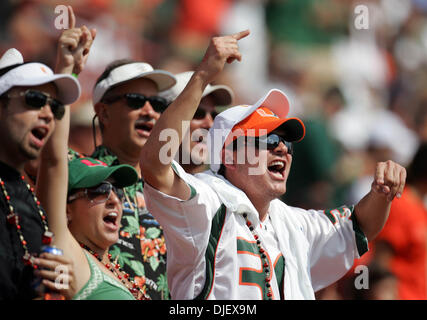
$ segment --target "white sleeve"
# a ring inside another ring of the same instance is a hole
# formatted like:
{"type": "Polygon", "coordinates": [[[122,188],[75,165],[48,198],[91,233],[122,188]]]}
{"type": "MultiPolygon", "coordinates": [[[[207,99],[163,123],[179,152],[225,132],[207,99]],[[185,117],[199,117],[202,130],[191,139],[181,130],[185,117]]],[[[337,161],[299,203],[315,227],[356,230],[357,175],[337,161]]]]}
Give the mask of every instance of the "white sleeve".
{"type": "MultiPolygon", "coordinates": [[[[180,292],[179,297],[187,299],[191,299],[199,293],[203,287],[205,272],[205,264],[204,257],[208,243],[212,219],[221,204],[216,194],[207,184],[191,175],[186,173],[177,163],[174,163],[174,169],[176,174],[185,181],[191,190],[191,195],[190,199],[185,201],[161,192],[146,183],[144,186],[144,195],[148,211],[153,215],[163,228],[168,252],[167,260],[168,266],[168,280],[171,286],[171,289],[179,287],[187,287],[190,291],[185,293],[185,298],[180,292]]],[[[176,292],[170,292],[176,296],[176,292]]]]}
{"type": "Polygon", "coordinates": [[[310,245],[309,257],[312,285],[315,292],[333,283],[338,280],[353,266],[354,260],[358,258],[368,250],[368,243],[367,239],[358,225],[354,212],[354,206],[349,207],[343,206],[339,208],[328,210],[308,210],[303,215],[305,222],[306,235],[310,245]]]}

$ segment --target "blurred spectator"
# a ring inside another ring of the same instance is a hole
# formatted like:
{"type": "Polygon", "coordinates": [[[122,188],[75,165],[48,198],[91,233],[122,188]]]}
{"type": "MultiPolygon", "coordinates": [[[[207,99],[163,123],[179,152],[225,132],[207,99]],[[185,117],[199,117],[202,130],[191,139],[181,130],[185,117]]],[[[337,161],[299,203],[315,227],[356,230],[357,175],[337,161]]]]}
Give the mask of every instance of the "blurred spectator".
{"type": "Polygon", "coordinates": [[[384,228],[375,241],[375,256],[384,255],[388,254],[390,256],[389,265],[390,269],[396,274],[398,281],[399,299],[427,299],[427,210],[423,202],[424,197],[427,195],[427,144],[422,144],[418,150],[408,169],[407,183],[401,198],[393,201],[389,217],[384,228]]]}
{"type": "Polygon", "coordinates": [[[305,138],[294,146],[295,150],[292,165],[293,171],[289,174],[287,191],[283,198],[287,204],[307,208],[329,208],[337,205],[333,199],[334,193],[334,174],[335,166],[340,156],[341,151],[339,145],[331,135],[329,128],[329,123],[334,114],[343,108],[344,104],[344,100],[341,91],[336,87],[331,87],[324,94],[323,103],[316,112],[303,119],[306,127],[306,134],[305,138]]]}
{"type": "Polygon", "coordinates": [[[370,245],[370,251],[362,258],[355,262],[355,266],[362,264],[368,265],[373,263],[393,273],[396,277],[398,292],[396,299],[423,299],[427,299],[427,231],[427,208],[424,202],[427,194],[427,144],[423,143],[419,148],[408,168],[407,182],[401,198],[393,200],[389,217],[382,231],[370,245]]]}

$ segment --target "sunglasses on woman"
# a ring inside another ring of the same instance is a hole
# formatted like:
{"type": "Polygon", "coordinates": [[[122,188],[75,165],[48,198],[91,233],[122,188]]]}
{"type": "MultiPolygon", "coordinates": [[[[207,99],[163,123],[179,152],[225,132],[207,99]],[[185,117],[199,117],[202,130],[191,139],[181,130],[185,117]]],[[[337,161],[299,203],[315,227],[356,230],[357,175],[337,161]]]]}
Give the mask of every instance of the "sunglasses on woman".
{"type": "Polygon", "coordinates": [[[11,94],[5,95],[9,98],[14,98],[25,97],[25,101],[27,105],[35,109],[39,109],[49,104],[50,107],[55,119],[60,120],[62,119],[65,113],[65,108],[64,104],[57,100],[42,92],[30,89],[23,92],[18,93],[16,96],[11,94]]]}
{"type": "Polygon", "coordinates": [[[98,185],[94,187],[84,189],[76,193],[69,196],[68,198],[68,202],[72,202],[76,199],[86,196],[92,204],[100,204],[108,201],[111,195],[112,191],[114,192],[120,201],[120,202],[124,202],[125,195],[123,189],[115,187],[109,181],[104,181],[98,185]]]}
{"type": "MultiPolygon", "coordinates": [[[[245,137],[248,144],[254,145],[258,149],[262,148],[266,148],[268,150],[273,150],[277,148],[282,141],[287,148],[287,153],[293,156],[293,144],[287,141],[282,137],[274,133],[267,134],[269,135],[258,137],[245,137]]],[[[239,138],[235,139],[231,145],[234,151],[242,144],[241,143],[239,138]]]]}
{"type": "Polygon", "coordinates": [[[125,99],[127,106],[134,110],[138,109],[143,108],[147,100],[156,112],[161,113],[165,111],[169,104],[166,99],[159,96],[152,96],[148,97],[142,94],[136,93],[127,93],[125,94],[116,96],[109,98],[103,99],[103,103],[109,104],[113,103],[121,99],[125,99]]]}

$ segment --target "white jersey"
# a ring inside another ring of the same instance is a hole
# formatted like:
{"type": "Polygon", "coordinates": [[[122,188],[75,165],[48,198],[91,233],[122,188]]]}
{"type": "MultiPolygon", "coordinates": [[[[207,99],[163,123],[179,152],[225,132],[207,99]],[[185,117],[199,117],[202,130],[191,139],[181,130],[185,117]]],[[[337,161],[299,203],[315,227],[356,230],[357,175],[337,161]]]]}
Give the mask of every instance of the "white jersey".
{"type": "Polygon", "coordinates": [[[187,183],[191,190],[191,198],[185,201],[165,194],[145,183],[144,190],[148,209],[163,227],[168,252],[167,257],[167,270],[169,287],[173,299],[262,299],[266,298],[266,283],[260,254],[255,245],[254,234],[250,231],[242,214],[246,213],[265,249],[269,265],[272,269],[270,282],[273,299],[315,299],[314,292],[319,290],[338,280],[351,268],[355,259],[367,251],[367,240],[357,225],[353,214],[353,207],[343,207],[328,211],[305,210],[289,206],[277,199],[271,202],[267,219],[261,224],[256,210],[245,194],[222,177],[209,171],[194,176],[186,173],[175,161],[173,165],[176,173],[187,183]]]}

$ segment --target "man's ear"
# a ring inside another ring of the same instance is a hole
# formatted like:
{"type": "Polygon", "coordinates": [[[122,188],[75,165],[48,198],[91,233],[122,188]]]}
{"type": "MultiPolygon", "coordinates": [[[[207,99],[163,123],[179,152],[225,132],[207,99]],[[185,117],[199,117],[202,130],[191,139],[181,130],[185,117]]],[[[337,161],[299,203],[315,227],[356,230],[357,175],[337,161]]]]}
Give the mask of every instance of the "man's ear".
{"type": "Polygon", "coordinates": [[[225,167],[230,170],[234,170],[236,166],[235,156],[235,152],[227,148],[223,148],[221,157],[222,165],[223,163],[225,167]]]}
{"type": "Polygon", "coordinates": [[[108,107],[105,103],[99,102],[95,104],[94,109],[100,123],[105,126],[106,123],[108,123],[109,117],[108,107]]]}

